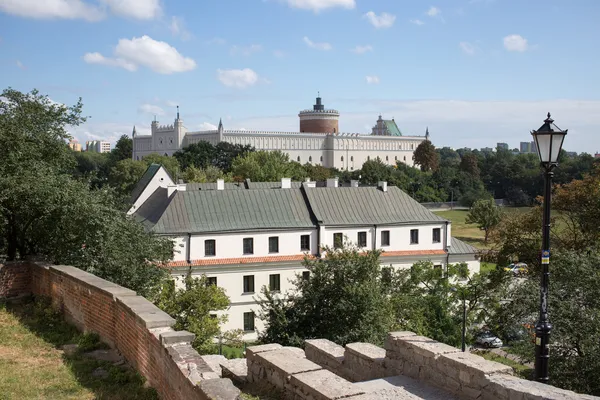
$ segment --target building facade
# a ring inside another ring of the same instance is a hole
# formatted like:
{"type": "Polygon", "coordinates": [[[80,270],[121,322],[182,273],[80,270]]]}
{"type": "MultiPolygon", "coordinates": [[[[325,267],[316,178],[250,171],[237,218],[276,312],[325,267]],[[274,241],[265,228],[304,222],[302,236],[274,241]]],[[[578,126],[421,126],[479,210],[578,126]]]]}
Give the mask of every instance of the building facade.
{"type": "Polygon", "coordinates": [[[339,111],[325,108],[319,96],[312,110],[304,110],[299,113],[300,132],[281,132],[234,130],[226,130],[220,120],[217,130],[188,132],[178,112],[173,125],[160,125],[156,120],[151,123],[151,135],[138,135],[134,126],[133,135],[133,160],[140,160],[145,156],[154,153],[170,156],[177,151],[193,143],[204,141],[214,144],[225,141],[233,144],[250,145],[259,150],[273,151],[278,150],[289,155],[290,160],[344,170],[360,169],[364,162],[378,157],[387,165],[394,165],[399,161],[413,167],[413,152],[426,136],[404,136],[396,126],[397,135],[380,134],[363,135],[356,133],[340,133],[338,129],[339,111]]]}
{"type": "Polygon", "coordinates": [[[110,142],[106,141],[103,141],[95,140],[93,141],[87,141],[86,144],[86,151],[102,153],[109,153],[111,150],[111,146],[110,142]]]}
{"type": "Polygon", "coordinates": [[[75,151],[80,152],[82,151],[82,147],[80,143],[75,139],[71,139],[68,144],[68,146],[71,150],[75,151]]]}
{"type": "Polygon", "coordinates": [[[471,272],[480,272],[475,248],[452,237],[451,222],[429,211],[397,187],[388,187],[386,182],[380,182],[377,187],[359,187],[357,181],[341,188],[336,178],[321,185],[311,182],[294,182],[283,178],[281,182],[239,183],[175,184],[163,167],[153,164],[148,169],[132,193],[132,206],[129,213],[149,230],[172,239],[174,243],[174,256],[168,268],[182,286],[182,279],[190,270],[194,276],[206,275],[210,282],[224,288],[231,302],[224,330],[243,329],[246,340],[255,340],[257,330],[263,330],[262,322],[254,316],[260,308],[256,303],[263,286],[284,293],[293,288],[293,279],[310,279],[310,272],[303,265],[304,257],[323,257],[323,247],[337,248],[345,241],[365,250],[382,249],[381,264],[390,268],[408,268],[420,260],[428,260],[441,268],[460,262],[466,262],[471,272]]]}

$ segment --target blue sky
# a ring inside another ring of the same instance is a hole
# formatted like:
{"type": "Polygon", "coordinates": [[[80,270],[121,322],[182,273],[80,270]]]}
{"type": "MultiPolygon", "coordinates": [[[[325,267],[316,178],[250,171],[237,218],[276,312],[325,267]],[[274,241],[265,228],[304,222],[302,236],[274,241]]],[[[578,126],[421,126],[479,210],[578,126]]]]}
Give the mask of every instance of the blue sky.
{"type": "Polygon", "coordinates": [[[570,130],[564,146],[570,151],[600,152],[600,99],[599,2],[595,0],[387,0],[48,0],[0,0],[0,86],[28,91],[35,87],[56,101],[72,104],[81,96],[90,122],[71,131],[81,141],[102,137],[113,141],[122,134],[130,134],[134,123],[140,133],[147,133],[154,113],[161,123],[172,123],[177,103],[188,130],[209,128],[223,118],[225,129],[298,130],[297,111],[311,107],[319,90],[326,106],[340,110],[340,131],[368,133],[380,113],[396,120],[404,134],[423,134],[428,125],[435,146],[478,148],[505,141],[512,147],[530,139],[529,131],[540,126],[548,110],[561,128],[570,130]]]}

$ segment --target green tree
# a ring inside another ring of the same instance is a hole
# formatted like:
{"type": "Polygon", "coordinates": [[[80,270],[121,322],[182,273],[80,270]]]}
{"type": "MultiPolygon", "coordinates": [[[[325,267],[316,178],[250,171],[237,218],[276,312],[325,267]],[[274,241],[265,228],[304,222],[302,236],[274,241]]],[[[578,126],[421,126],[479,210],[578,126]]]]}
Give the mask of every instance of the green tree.
{"type": "Polygon", "coordinates": [[[418,145],[413,154],[413,160],[416,165],[419,165],[422,171],[434,171],[438,169],[439,165],[439,156],[434,145],[428,140],[425,140],[418,145]]]}
{"type": "Polygon", "coordinates": [[[304,340],[314,338],[326,338],[342,345],[351,342],[366,342],[381,344],[387,332],[394,327],[393,311],[387,292],[382,283],[378,251],[369,251],[363,254],[357,249],[346,244],[342,249],[325,248],[325,257],[318,259],[305,259],[303,264],[310,272],[309,280],[298,276],[293,283],[296,290],[284,295],[278,295],[263,288],[263,300],[259,317],[266,321],[266,330],[260,333],[260,338],[263,342],[297,346],[302,344],[304,340]]]}
{"type": "Polygon", "coordinates": [[[232,167],[232,174],[238,179],[250,179],[257,182],[269,182],[278,181],[282,178],[291,178],[294,180],[301,180],[306,177],[306,172],[301,164],[289,160],[289,156],[279,151],[257,151],[248,153],[245,156],[236,158],[233,162],[232,167]]]}
{"type": "Polygon", "coordinates": [[[255,151],[255,148],[249,145],[233,144],[226,142],[219,142],[215,147],[215,154],[214,159],[212,165],[218,168],[227,173],[231,171],[233,161],[239,157],[243,157],[247,154],[255,151]]]}
{"type": "Polygon", "coordinates": [[[73,172],[73,176],[78,179],[89,180],[92,186],[96,188],[100,188],[107,183],[111,165],[111,161],[108,153],[86,152],[73,152],[76,162],[73,172]]]}
{"type": "Polygon", "coordinates": [[[460,167],[459,165],[460,170],[476,178],[480,178],[480,172],[477,157],[472,153],[465,153],[461,158],[460,163],[460,167]]]}
{"type": "Polygon", "coordinates": [[[132,159],[133,151],[133,140],[127,135],[122,135],[117,142],[113,150],[111,151],[110,156],[112,163],[115,163],[119,161],[128,159],[132,159]]]}
{"type": "Polygon", "coordinates": [[[215,182],[219,179],[223,179],[228,182],[232,182],[232,176],[229,174],[224,174],[223,171],[218,168],[213,166],[209,166],[205,168],[198,168],[191,166],[184,171],[183,176],[184,181],[188,183],[198,183],[215,182]]]}
{"type": "Polygon", "coordinates": [[[328,168],[324,167],[320,165],[314,165],[307,163],[302,167],[306,170],[306,175],[314,181],[326,181],[327,179],[332,177],[332,170],[328,168]]]}
{"type": "Polygon", "coordinates": [[[381,159],[378,157],[375,159],[366,161],[363,165],[361,171],[361,179],[362,183],[369,185],[376,185],[380,181],[385,181],[389,182],[392,174],[392,168],[389,166],[383,163],[381,159]]]}
{"type": "Polygon", "coordinates": [[[220,325],[227,321],[227,315],[211,316],[218,311],[226,310],[229,305],[229,300],[223,288],[209,284],[205,274],[198,278],[193,277],[189,272],[184,279],[185,288],[176,288],[173,279],[166,282],[156,305],[173,317],[176,321],[174,328],[178,330],[186,330],[196,335],[193,346],[201,354],[214,353],[215,347],[213,340],[220,332],[220,325]]]}
{"type": "Polygon", "coordinates": [[[119,161],[111,168],[108,180],[111,186],[121,195],[126,197],[130,196],[133,189],[142,177],[148,166],[147,162],[143,161],[137,161],[130,159],[124,159],[119,161]]]}
{"type": "Polygon", "coordinates": [[[479,229],[483,230],[485,234],[484,239],[484,243],[487,243],[490,231],[498,225],[501,219],[502,213],[493,200],[481,200],[474,203],[467,216],[465,222],[468,224],[476,224],[479,229]]]}
{"type": "Polygon", "coordinates": [[[178,161],[182,169],[186,169],[191,166],[198,168],[205,168],[210,165],[213,165],[216,155],[216,149],[212,144],[206,141],[199,141],[199,142],[191,144],[178,151],[173,154],[174,158],[178,161]]]}
{"type": "Polygon", "coordinates": [[[178,161],[175,157],[171,157],[157,154],[158,153],[153,153],[146,156],[142,159],[146,164],[148,166],[154,163],[160,164],[165,168],[172,178],[176,182],[182,172],[178,161]]]}

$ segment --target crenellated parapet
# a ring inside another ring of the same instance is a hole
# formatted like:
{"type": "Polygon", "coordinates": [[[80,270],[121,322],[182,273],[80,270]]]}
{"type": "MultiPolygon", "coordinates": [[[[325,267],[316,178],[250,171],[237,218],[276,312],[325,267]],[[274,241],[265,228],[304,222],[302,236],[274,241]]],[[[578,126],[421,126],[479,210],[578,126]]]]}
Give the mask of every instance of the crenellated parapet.
{"type": "Polygon", "coordinates": [[[171,132],[175,130],[175,129],[174,125],[160,125],[162,126],[157,126],[154,128],[154,132],[171,132]]]}

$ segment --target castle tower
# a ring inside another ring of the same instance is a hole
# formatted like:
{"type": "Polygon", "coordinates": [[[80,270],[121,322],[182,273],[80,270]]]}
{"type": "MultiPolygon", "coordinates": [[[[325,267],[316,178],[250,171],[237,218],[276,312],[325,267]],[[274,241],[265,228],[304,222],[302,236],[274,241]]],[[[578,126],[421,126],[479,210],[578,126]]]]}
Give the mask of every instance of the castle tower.
{"type": "Polygon", "coordinates": [[[316,99],[316,104],[314,105],[312,110],[308,109],[300,111],[299,115],[300,123],[300,132],[313,133],[339,133],[339,128],[338,124],[339,120],[339,111],[331,109],[326,109],[322,102],[320,95],[316,99]]]}

